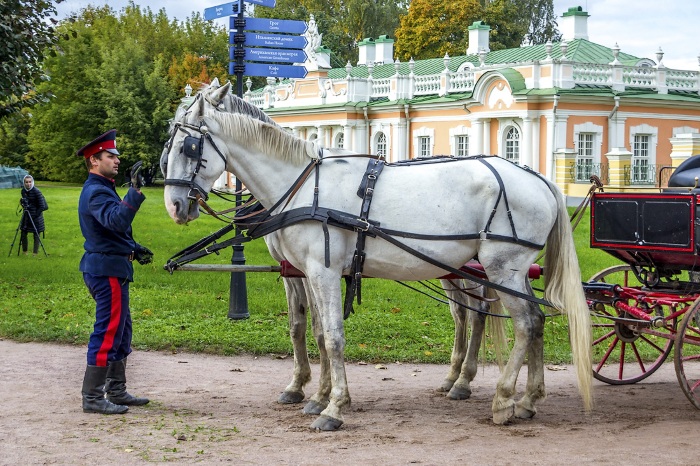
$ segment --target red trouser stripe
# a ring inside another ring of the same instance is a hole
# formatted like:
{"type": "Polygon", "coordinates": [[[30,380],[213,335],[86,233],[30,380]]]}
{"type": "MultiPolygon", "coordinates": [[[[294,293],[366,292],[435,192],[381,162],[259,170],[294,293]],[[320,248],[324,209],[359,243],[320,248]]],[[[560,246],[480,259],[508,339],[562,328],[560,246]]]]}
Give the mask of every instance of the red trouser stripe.
{"type": "Polygon", "coordinates": [[[122,299],[121,286],[120,286],[118,277],[109,277],[109,282],[111,290],[111,301],[110,320],[101,346],[96,357],[96,366],[106,366],[108,362],[108,353],[112,347],[114,342],[114,337],[119,327],[122,305],[122,299]]]}

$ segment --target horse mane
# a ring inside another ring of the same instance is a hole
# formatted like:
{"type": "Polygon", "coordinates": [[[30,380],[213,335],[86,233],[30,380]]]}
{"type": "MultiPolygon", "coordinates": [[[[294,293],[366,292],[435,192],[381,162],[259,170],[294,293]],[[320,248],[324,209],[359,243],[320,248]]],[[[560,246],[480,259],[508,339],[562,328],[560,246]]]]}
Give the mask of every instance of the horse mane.
{"type": "Polygon", "coordinates": [[[241,140],[267,154],[274,155],[287,161],[301,165],[308,163],[309,159],[319,159],[320,148],[316,142],[307,141],[290,134],[284,129],[275,123],[265,122],[243,113],[229,113],[214,111],[209,111],[205,115],[218,123],[226,134],[231,137],[235,134],[237,140],[241,140]]]}
{"type": "Polygon", "coordinates": [[[244,114],[256,119],[278,127],[279,125],[263,111],[257,107],[234,95],[229,93],[222,101],[225,109],[228,113],[235,113],[244,114]]]}

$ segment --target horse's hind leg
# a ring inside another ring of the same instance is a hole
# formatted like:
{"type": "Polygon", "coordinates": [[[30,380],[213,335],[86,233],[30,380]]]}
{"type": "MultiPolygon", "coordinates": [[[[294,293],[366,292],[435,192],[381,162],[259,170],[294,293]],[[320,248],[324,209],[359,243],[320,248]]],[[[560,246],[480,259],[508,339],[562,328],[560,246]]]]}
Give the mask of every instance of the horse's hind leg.
{"type": "Polygon", "coordinates": [[[536,413],[535,403],[540,400],[544,399],[546,395],[544,384],[544,353],[543,348],[544,316],[541,312],[531,314],[532,320],[532,328],[533,336],[528,353],[528,379],[524,396],[515,404],[515,416],[519,418],[526,419],[532,418],[536,413]]]}
{"type": "MultiPolygon", "coordinates": [[[[325,341],[322,325],[318,313],[317,306],[311,305],[312,327],[315,339],[319,350],[320,360],[320,365],[319,386],[317,392],[312,395],[302,411],[307,414],[319,415],[328,405],[332,386],[330,368],[330,363],[327,351],[326,352],[325,341]]],[[[309,296],[310,302],[313,297],[309,296]]]]}
{"type": "Polygon", "coordinates": [[[466,296],[459,292],[456,283],[461,285],[461,280],[455,282],[451,280],[441,280],[441,284],[448,298],[450,311],[453,318],[455,329],[454,341],[449,371],[440,388],[441,391],[450,392],[459,376],[466,355],[467,315],[467,309],[460,303],[466,296]]]}
{"type": "Polygon", "coordinates": [[[278,398],[278,402],[286,404],[301,403],[305,397],[303,388],[311,379],[311,371],[308,357],[306,341],[307,319],[307,311],[309,305],[302,278],[283,278],[287,298],[289,322],[289,331],[294,353],[294,368],[292,380],[278,398]]]}

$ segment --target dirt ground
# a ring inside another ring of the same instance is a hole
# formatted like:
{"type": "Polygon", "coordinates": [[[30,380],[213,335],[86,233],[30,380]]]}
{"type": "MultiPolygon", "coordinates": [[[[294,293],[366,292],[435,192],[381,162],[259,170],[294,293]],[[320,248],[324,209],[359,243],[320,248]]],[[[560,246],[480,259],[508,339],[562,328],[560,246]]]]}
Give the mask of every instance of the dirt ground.
{"type": "MultiPolygon", "coordinates": [[[[147,407],[132,407],[127,415],[107,416],[81,412],[80,393],[85,358],[83,348],[48,344],[23,344],[0,339],[0,465],[187,464],[373,465],[512,464],[698,464],[698,429],[700,414],[686,399],[678,386],[672,362],[644,382],[626,386],[609,386],[596,382],[596,410],[584,416],[571,367],[549,367],[545,376],[548,394],[534,419],[505,426],[492,425],[490,408],[498,369],[488,365],[479,371],[470,401],[450,401],[436,390],[446,372],[445,365],[385,364],[385,368],[354,363],[347,366],[352,402],[341,430],[334,432],[315,432],[309,428],[313,418],[302,414],[300,405],[280,405],[275,400],[291,378],[292,358],[240,356],[232,357],[135,351],[130,357],[129,386],[132,393],[153,399],[147,407]]],[[[314,387],[317,381],[318,366],[314,366],[314,387]]],[[[524,369],[518,383],[526,379],[524,369]]]]}

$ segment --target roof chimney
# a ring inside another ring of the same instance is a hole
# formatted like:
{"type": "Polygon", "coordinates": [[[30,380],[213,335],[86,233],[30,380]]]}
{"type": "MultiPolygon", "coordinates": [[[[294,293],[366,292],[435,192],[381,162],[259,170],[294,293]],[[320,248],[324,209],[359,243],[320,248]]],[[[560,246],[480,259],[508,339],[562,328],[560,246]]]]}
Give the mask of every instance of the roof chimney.
{"type": "Polygon", "coordinates": [[[380,35],[375,41],[375,63],[390,64],[394,62],[393,53],[394,40],[390,38],[386,35],[380,35]]]}
{"type": "Polygon", "coordinates": [[[358,49],[359,55],[357,65],[367,65],[370,63],[374,63],[375,57],[375,42],[373,38],[366,38],[358,43],[358,49]]]}
{"type": "Polygon", "coordinates": [[[587,20],[589,16],[587,12],[583,11],[581,6],[569,8],[562,16],[560,23],[563,41],[570,41],[576,39],[581,39],[588,40],[587,24],[587,20]]]}
{"type": "Polygon", "coordinates": [[[468,47],[466,53],[468,55],[476,54],[483,48],[486,52],[490,52],[489,43],[489,36],[490,26],[483,21],[476,21],[468,27],[469,38],[468,39],[468,47]]]}

